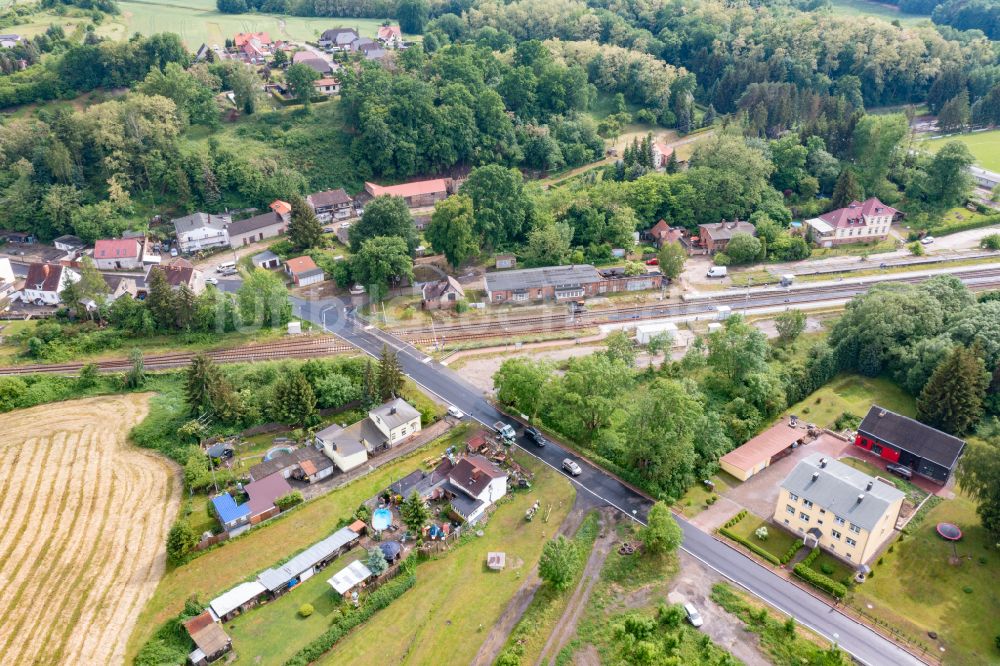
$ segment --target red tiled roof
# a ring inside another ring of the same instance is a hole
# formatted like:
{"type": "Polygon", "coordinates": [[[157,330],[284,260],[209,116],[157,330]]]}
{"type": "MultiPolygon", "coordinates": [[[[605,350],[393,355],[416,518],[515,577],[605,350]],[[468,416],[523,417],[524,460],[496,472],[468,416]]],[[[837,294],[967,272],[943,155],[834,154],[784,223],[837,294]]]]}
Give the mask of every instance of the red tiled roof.
{"type": "Polygon", "coordinates": [[[888,214],[894,215],[899,211],[884,204],[877,197],[872,197],[863,202],[853,201],[849,206],[824,213],[818,217],[837,229],[852,226],[866,226],[865,217],[888,214]]]}
{"type": "Polygon", "coordinates": [[[802,437],[802,431],[790,428],[787,421],[782,419],[779,423],[762,432],[741,446],[724,455],[720,460],[740,469],[749,471],[762,462],[770,460],[773,456],[787,448],[802,437]]]}
{"type": "Polygon", "coordinates": [[[291,213],[291,205],[287,202],[280,200],[276,200],[270,204],[270,209],[279,215],[285,215],[291,213]]]}
{"type": "Polygon", "coordinates": [[[267,32],[257,32],[255,33],[237,33],[234,39],[234,43],[237,48],[240,48],[254,39],[256,39],[265,44],[270,44],[271,40],[267,32]]]}
{"type": "Polygon", "coordinates": [[[339,83],[337,79],[330,77],[325,77],[318,79],[313,82],[314,87],[321,86],[329,86],[336,85],[339,83]]]}
{"type": "Polygon", "coordinates": [[[377,35],[379,39],[386,41],[394,37],[401,38],[401,30],[399,26],[395,25],[391,25],[389,26],[383,26],[379,27],[377,35]]]}
{"type": "Polygon", "coordinates": [[[365,189],[374,196],[386,195],[404,197],[409,197],[443,192],[447,192],[447,182],[443,179],[433,179],[431,180],[419,181],[391,186],[382,186],[368,182],[365,183],[365,189]]]}
{"type": "Polygon", "coordinates": [[[673,148],[663,143],[654,143],[653,146],[654,150],[660,153],[664,158],[668,158],[673,152],[673,148]]]}
{"type": "Polygon", "coordinates": [[[287,260],[286,263],[287,268],[290,273],[295,274],[300,273],[318,268],[318,267],[310,256],[302,256],[287,260]]]}
{"type": "Polygon", "coordinates": [[[134,237],[130,239],[105,239],[96,241],[95,245],[94,256],[95,259],[138,258],[140,253],[140,244],[134,237]]]}

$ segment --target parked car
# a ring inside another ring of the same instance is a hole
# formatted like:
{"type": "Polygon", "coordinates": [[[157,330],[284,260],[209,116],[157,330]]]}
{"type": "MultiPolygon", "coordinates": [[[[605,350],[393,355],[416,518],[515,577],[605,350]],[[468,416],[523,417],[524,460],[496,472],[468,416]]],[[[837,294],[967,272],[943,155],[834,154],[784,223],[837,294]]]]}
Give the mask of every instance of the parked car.
{"type": "Polygon", "coordinates": [[[582,468],[574,461],[568,458],[567,458],[562,461],[562,468],[573,476],[579,476],[582,472],[582,468]]]}
{"type": "Polygon", "coordinates": [[[922,238],[920,242],[924,245],[928,245],[934,243],[935,239],[933,236],[929,235],[922,238]]]}
{"type": "Polygon", "coordinates": [[[713,266],[709,268],[706,277],[711,278],[723,278],[727,277],[728,272],[726,266],[713,266]]]}
{"type": "Polygon", "coordinates": [[[465,416],[463,412],[453,405],[449,405],[447,411],[448,415],[456,419],[461,419],[465,416]]]}
{"type": "Polygon", "coordinates": [[[512,445],[516,438],[516,434],[512,426],[502,421],[498,421],[493,424],[493,428],[500,436],[505,444],[512,445]]]}
{"type": "Polygon", "coordinates": [[[899,464],[891,463],[886,465],[887,471],[905,479],[911,479],[913,475],[912,470],[908,467],[899,464]]]}
{"type": "Polygon", "coordinates": [[[525,428],[525,436],[534,442],[538,447],[544,447],[548,442],[544,435],[536,428],[532,427],[525,428]]]}
{"type": "Polygon", "coordinates": [[[171,248],[170,251],[170,256],[172,257],[176,257],[178,256],[178,252],[177,248],[171,248]]]}
{"type": "Polygon", "coordinates": [[[219,279],[214,276],[209,276],[205,278],[205,280],[206,284],[217,285],[218,285],[219,279]]]}
{"type": "Polygon", "coordinates": [[[701,627],[703,624],[703,618],[693,604],[689,603],[685,603],[683,607],[688,621],[695,627],[701,627]]]}
{"type": "Polygon", "coordinates": [[[658,266],[659,264],[659,258],[658,260],[657,256],[646,261],[645,264],[649,266],[658,266]]]}

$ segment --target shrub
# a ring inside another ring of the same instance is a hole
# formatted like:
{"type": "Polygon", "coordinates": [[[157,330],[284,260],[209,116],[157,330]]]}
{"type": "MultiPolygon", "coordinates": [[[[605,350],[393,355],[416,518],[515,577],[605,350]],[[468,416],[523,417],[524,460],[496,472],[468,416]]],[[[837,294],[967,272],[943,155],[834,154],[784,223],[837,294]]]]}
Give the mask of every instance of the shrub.
{"type": "Polygon", "coordinates": [[[981,241],[980,246],[985,249],[994,250],[1000,250],[1000,234],[995,233],[985,236],[981,241]]]}
{"type": "Polygon", "coordinates": [[[768,551],[753,543],[737,535],[724,527],[719,529],[719,533],[728,538],[741,544],[746,547],[751,551],[774,565],[780,565],[781,563],[778,558],[768,551]]]}
{"type": "Polygon", "coordinates": [[[887,550],[888,553],[892,553],[894,549],[894,545],[890,545],[888,549],[887,550]]]}
{"type": "Polygon", "coordinates": [[[987,559],[985,556],[981,556],[978,558],[978,562],[982,565],[986,565],[987,563],[987,559]]]}
{"type": "Polygon", "coordinates": [[[842,584],[821,573],[817,572],[806,565],[805,560],[794,567],[794,573],[806,582],[838,599],[842,599],[847,594],[847,588],[842,584]]]}
{"type": "Polygon", "coordinates": [[[741,510],[727,522],[724,526],[725,528],[729,528],[734,526],[740,522],[747,514],[747,510],[741,510]]]}
{"type": "Polygon", "coordinates": [[[834,569],[831,565],[827,563],[823,563],[820,567],[822,573],[829,576],[834,573],[834,569]]]}
{"type": "Polygon", "coordinates": [[[300,491],[296,490],[275,500],[275,504],[281,511],[285,511],[305,501],[300,491]]]}
{"type": "Polygon", "coordinates": [[[877,562],[877,565],[882,565],[884,562],[884,558],[882,557],[880,557],[877,562]]]}
{"type": "Polygon", "coordinates": [[[766,541],[769,535],[768,532],[767,527],[762,525],[762,526],[758,528],[755,532],[756,538],[762,541],[766,541]]]}
{"type": "Polygon", "coordinates": [[[963,588],[963,592],[967,594],[972,594],[974,590],[971,586],[966,586],[963,588]]]}
{"type": "Polygon", "coordinates": [[[298,615],[303,618],[306,618],[310,616],[314,613],[314,609],[313,605],[308,603],[304,603],[299,607],[298,611],[298,615]]]}
{"type": "Polygon", "coordinates": [[[780,562],[782,565],[788,563],[794,556],[798,551],[804,544],[802,540],[796,540],[789,548],[784,555],[780,558],[780,562]]]}
{"type": "Polygon", "coordinates": [[[812,563],[816,560],[820,553],[820,548],[813,548],[813,550],[802,560],[801,564],[810,567],[812,563]]]}

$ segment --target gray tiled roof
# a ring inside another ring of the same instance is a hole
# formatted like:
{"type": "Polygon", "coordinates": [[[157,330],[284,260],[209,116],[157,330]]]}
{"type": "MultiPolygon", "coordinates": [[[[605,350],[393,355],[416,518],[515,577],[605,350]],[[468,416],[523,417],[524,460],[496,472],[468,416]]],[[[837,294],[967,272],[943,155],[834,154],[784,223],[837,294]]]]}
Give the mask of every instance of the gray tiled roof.
{"type": "Polygon", "coordinates": [[[895,487],[831,458],[825,458],[819,454],[813,454],[799,462],[780,486],[786,490],[813,502],[816,506],[867,530],[873,529],[891,504],[905,496],[895,487]]]}
{"type": "Polygon", "coordinates": [[[491,292],[496,291],[510,291],[532,288],[574,286],[597,282],[604,279],[593,265],[582,264],[581,265],[557,266],[504,271],[487,273],[485,277],[486,289],[491,292]]]}
{"type": "Polygon", "coordinates": [[[220,231],[224,231],[227,225],[231,223],[231,217],[228,215],[219,215],[197,212],[190,215],[174,219],[172,221],[176,233],[180,234],[185,232],[204,227],[212,228],[220,231]]]}
{"type": "Polygon", "coordinates": [[[370,414],[379,416],[390,430],[410,421],[415,418],[419,418],[420,413],[406,401],[400,398],[396,399],[383,404],[371,410],[370,414]]]}

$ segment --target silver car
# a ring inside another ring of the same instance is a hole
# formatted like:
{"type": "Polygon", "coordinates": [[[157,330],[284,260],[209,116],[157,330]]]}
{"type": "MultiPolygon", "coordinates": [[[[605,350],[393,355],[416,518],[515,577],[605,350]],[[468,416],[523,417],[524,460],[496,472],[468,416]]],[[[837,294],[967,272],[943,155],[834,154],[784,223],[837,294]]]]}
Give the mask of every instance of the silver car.
{"type": "Polygon", "coordinates": [[[579,476],[582,472],[582,468],[574,461],[568,458],[565,458],[562,463],[562,468],[573,476],[579,476]]]}
{"type": "Polygon", "coordinates": [[[701,627],[703,624],[703,618],[693,604],[689,603],[685,603],[683,607],[688,621],[695,627],[701,627]]]}

